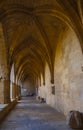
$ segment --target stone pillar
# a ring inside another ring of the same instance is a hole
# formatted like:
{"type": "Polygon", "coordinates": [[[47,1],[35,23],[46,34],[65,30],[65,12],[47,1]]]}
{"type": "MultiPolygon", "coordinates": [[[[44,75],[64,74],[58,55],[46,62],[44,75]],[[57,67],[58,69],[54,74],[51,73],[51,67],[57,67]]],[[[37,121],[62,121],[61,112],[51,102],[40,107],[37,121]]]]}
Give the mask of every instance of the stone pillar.
{"type": "Polygon", "coordinates": [[[15,83],[11,83],[11,99],[20,99],[21,95],[21,90],[20,86],[16,85],[15,83]]]}
{"type": "Polygon", "coordinates": [[[10,101],[10,89],[9,80],[1,79],[0,82],[0,104],[8,104],[10,101]]]}
{"type": "Polygon", "coordinates": [[[12,83],[12,99],[16,99],[16,84],[14,83],[12,83]]]}
{"type": "Polygon", "coordinates": [[[16,83],[16,97],[18,100],[18,85],[16,83]]]}
{"type": "Polygon", "coordinates": [[[17,90],[18,100],[22,99],[21,98],[21,87],[17,85],[17,90]]]}

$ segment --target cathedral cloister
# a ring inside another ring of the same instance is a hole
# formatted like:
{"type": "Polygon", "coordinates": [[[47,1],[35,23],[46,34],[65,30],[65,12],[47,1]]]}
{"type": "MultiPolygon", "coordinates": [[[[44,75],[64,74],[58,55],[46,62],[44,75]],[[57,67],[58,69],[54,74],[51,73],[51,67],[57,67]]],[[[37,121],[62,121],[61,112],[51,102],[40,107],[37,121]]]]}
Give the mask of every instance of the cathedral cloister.
{"type": "Polygon", "coordinates": [[[66,118],[70,111],[75,110],[83,113],[83,0],[1,0],[0,3],[0,130],[61,130],[68,130],[72,129],[66,126],[66,118]],[[29,116],[30,118],[32,122],[29,121],[29,116]],[[34,119],[31,118],[33,115],[34,119]]]}

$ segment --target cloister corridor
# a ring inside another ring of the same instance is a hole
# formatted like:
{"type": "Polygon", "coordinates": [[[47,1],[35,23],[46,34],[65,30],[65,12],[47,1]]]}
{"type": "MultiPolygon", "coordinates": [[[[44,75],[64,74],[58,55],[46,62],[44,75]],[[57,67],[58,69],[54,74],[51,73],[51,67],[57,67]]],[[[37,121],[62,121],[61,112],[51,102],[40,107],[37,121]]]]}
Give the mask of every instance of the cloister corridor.
{"type": "Polygon", "coordinates": [[[5,119],[1,125],[0,123],[0,130],[70,130],[66,124],[65,120],[65,116],[49,106],[50,105],[46,105],[46,103],[38,103],[40,102],[34,99],[36,98],[32,97],[26,97],[24,98],[18,102],[18,103],[15,107],[9,114],[5,119]]]}
{"type": "Polygon", "coordinates": [[[83,0],[0,0],[0,130],[68,130],[78,128],[83,130],[83,0]]]}

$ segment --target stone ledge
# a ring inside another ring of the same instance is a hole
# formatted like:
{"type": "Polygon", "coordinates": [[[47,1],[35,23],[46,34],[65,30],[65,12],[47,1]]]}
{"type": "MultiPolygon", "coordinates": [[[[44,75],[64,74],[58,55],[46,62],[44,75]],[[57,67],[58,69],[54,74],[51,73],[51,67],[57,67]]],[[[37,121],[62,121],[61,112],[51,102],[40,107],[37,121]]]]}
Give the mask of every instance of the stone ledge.
{"type": "Polygon", "coordinates": [[[0,104],[0,111],[9,105],[7,104],[0,104]]]}
{"type": "Polygon", "coordinates": [[[7,114],[11,111],[16,104],[17,102],[17,100],[15,100],[11,102],[8,104],[4,104],[2,105],[1,103],[0,108],[0,122],[4,119],[7,114]]]}

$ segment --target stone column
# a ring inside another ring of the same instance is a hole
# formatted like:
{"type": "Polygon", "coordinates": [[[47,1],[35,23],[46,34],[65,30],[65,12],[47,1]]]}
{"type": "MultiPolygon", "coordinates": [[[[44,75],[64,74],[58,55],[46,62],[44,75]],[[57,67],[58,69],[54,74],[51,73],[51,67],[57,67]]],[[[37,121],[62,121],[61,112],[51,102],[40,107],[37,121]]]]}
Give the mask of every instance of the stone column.
{"type": "Polygon", "coordinates": [[[19,86],[18,85],[14,83],[14,88],[15,98],[18,99],[19,99],[19,86]]]}
{"type": "Polygon", "coordinates": [[[18,100],[22,99],[21,98],[21,87],[17,85],[17,92],[18,100]]]}
{"type": "Polygon", "coordinates": [[[17,91],[16,88],[16,84],[14,83],[12,83],[12,99],[16,99],[17,93],[16,95],[17,91]]]}
{"type": "Polygon", "coordinates": [[[10,89],[9,80],[1,79],[0,82],[0,104],[8,104],[10,101],[10,89]]]}
{"type": "Polygon", "coordinates": [[[16,97],[18,100],[18,85],[16,83],[16,97]]]}

